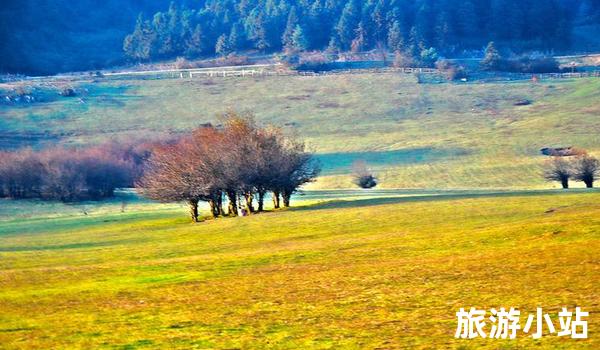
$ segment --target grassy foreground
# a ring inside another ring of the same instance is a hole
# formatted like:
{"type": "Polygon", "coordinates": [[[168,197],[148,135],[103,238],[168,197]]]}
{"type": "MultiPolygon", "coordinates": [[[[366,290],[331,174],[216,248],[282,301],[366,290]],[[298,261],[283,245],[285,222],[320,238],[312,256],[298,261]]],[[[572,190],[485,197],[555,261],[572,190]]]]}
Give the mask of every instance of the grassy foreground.
{"type": "Polygon", "coordinates": [[[314,205],[248,217],[189,224],[181,212],[137,212],[90,217],[15,220],[0,223],[0,348],[116,348],[123,349],[166,348],[369,348],[556,349],[598,349],[599,306],[600,192],[585,193],[429,198],[406,198],[372,199],[314,205]],[[521,324],[538,305],[551,313],[555,322],[558,308],[578,305],[589,312],[589,340],[577,340],[546,335],[538,342],[519,332],[517,340],[454,340],[455,312],[461,307],[517,307],[522,311],[521,324]]]}

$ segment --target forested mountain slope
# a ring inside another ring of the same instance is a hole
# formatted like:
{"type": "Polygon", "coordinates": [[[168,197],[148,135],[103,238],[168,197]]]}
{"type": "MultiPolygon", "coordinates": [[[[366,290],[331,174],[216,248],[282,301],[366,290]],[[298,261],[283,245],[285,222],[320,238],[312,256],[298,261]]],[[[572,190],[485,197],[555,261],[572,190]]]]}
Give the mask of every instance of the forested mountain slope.
{"type": "Polygon", "coordinates": [[[378,48],[405,52],[418,57],[423,50],[433,48],[443,56],[457,56],[469,50],[481,50],[488,41],[493,40],[506,49],[517,52],[531,50],[563,52],[577,51],[589,47],[573,40],[573,28],[596,28],[600,17],[600,2],[591,0],[371,0],[179,0],[171,3],[167,0],[108,0],[100,2],[89,0],[74,1],[54,0],[7,0],[0,9],[0,71],[18,73],[45,74],[63,71],[93,69],[122,63],[174,58],[179,56],[200,57],[250,50],[265,52],[278,52],[285,49],[301,50],[360,51],[378,48]]]}
{"type": "Polygon", "coordinates": [[[8,72],[34,74],[44,74],[67,71],[100,68],[123,61],[122,42],[124,37],[134,26],[136,17],[141,12],[150,14],[168,6],[170,0],[105,0],[101,1],[87,0],[70,1],[60,0],[5,0],[0,7],[0,72],[8,72]]]}

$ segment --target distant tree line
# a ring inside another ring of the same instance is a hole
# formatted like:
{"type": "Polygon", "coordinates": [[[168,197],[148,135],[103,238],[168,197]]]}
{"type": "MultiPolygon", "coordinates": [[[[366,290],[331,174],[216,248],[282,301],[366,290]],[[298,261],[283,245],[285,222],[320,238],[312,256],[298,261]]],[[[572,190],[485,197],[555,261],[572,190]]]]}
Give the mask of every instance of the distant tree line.
{"type": "Polygon", "coordinates": [[[191,134],[174,143],[162,144],[153,150],[143,177],[137,184],[142,194],[152,199],[163,201],[186,201],[190,207],[190,213],[194,222],[199,220],[198,203],[202,201],[210,203],[212,217],[225,216],[238,216],[241,209],[246,214],[264,211],[264,203],[266,192],[271,192],[274,207],[289,206],[291,195],[298,190],[300,186],[315,179],[319,172],[319,167],[301,141],[285,136],[279,129],[271,127],[266,128],[260,127],[254,122],[251,115],[243,115],[233,112],[226,112],[223,127],[206,126],[195,129],[191,134]],[[227,210],[223,207],[224,199],[227,199],[227,210]]]}
{"type": "Polygon", "coordinates": [[[90,199],[95,200],[113,196],[115,188],[131,187],[136,179],[140,176],[143,169],[143,163],[149,154],[142,148],[112,144],[98,146],[84,149],[56,147],[39,151],[25,149],[9,152],[0,152],[0,197],[17,199],[38,198],[50,200],[73,201],[90,199]]]}
{"type": "MultiPolygon", "coordinates": [[[[466,49],[480,49],[493,40],[500,46],[517,50],[539,50],[568,48],[572,26],[589,24],[590,32],[600,21],[600,2],[596,0],[393,0],[377,1],[319,0],[298,1],[266,0],[177,0],[177,17],[171,21],[168,8],[171,0],[80,0],[4,0],[0,9],[0,72],[35,74],[47,74],[65,71],[98,69],[123,63],[123,39],[136,29],[128,50],[134,60],[145,60],[163,57],[209,55],[257,48],[266,51],[281,51],[284,46],[321,50],[330,46],[342,50],[359,49],[368,49],[383,44],[393,51],[402,48],[409,51],[419,51],[420,47],[435,48],[447,58],[466,49]],[[157,47],[158,37],[165,38],[165,27],[170,27],[170,39],[178,40],[161,48],[157,47]],[[136,27],[136,16],[144,14],[136,27]],[[163,14],[155,21],[157,10],[163,14]]],[[[575,50],[589,50],[584,42],[575,50]]]]}
{"type": "Polygon", "coordinates": [[[97,69],[123,63],[122,41],[125,35],[130,32],[136,17],[140,12],[151,14],[168,7],[170,0],[54,0],[9,0],[0,2],[0,73],[47,74],[76,70],[97,69]]]}
{"type": "MultiPolygon", "coordinates": [[[[312,0],[308,1],[292,0],[207,0],[194,3],[187,7],[172,3],[166,11],[155,13],[150,19],[140,15],[133,31],[124,40],[124,52],[132,59],[141,61],[181,56],[222,55],[252,49],[264,52],[317,50],[342,51],[363,51],[378,48],[401,53],[413,59],[428,58],[435,54],[450,55],[469,49],[481,49],[490,41],[509,44],[513,50],[547,50],[569,47],[575,13],[570,2],[559,0],[466,0],[462,1],[446,0],[312,0]]],[[[596,6],[591,4],[590,14],[596,6]]]]}

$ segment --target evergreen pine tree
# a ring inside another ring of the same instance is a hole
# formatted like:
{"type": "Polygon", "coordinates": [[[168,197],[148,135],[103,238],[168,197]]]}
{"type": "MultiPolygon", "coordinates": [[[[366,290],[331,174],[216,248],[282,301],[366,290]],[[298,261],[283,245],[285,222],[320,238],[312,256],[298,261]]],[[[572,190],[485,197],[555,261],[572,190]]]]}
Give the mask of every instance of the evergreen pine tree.
{"type": "Polygon", "coordinates": [[[342,50],[340,42],[338,37],[337,34],[333,34],[329,41],[326,51],[332,53],[337,53],[341,51],[342,50]]]}
{"type": "Polygon", "coordinates": [[[342,50],[350,49],[352,42],[355,38],[355,30],[357,26],[360,19],[359,11],[357,2],[353,0],[349,0],[345,7],[337,24],[336,29],[340,45],[342,50]]]}
{"type": "Polygon", "coordinates": [[[297,26],[298,26],[298,19],[296,15],[296,8],[292,7],[288,15],[286,26],[282,38],[282,44],[284,48],[289,49],[293,46],[293,36],[297,26]]]}
{"type": "Polygon", "coordinates": [[[307,39],[301,26],[297,24],[291,38],[293,47],[297,50],[300,51],[304,51],[308,49],[309,44],[307,39]]]}
{"type": "Polygon", "coordinates": [[[191,35],[187,41],[186,40],[186,45],[185,54],[189,56],[195,56],[199,55],[203,52],[204,40],[201,27],[199,24],[197,24],[191,35]]]}
{"type": "Polygon", "coordinates": [[[418,59],[420,55],[421,49],[423,47],[423,43],[416,28],[412,27],[410,31],[408,47],[408,51],[407,52],[411,58],[416,59],[418,59]]]}
{"type": "Polygon", "coordinates": [[[240,22],[237,22],[232,26],[231,31],[229,37],[229,42],[230,48],[234,51],[238,51],[244,48],[245,39],[243,27],[240,22]]]}
{"type": "Polygon", "coordinates": [[[220,35],[216,42],[215,51],[218,55],[223,56],[227,56],[232,51],[230,45],[228,36],[224,34],[223,34],[221,35],[220,35]]]}
{"type": "Polygon", "coordinates": [[[267,49],[271,47],[268,36],[268,30],[265,21],[265,19],[261,16],[257,19],[255,31],[256,35],[256,48],[262,51],[266,51],[267,49]]]}
{"type": "Polygon", "coordinates": [[[366,42],[366,32],[364,28],[363,24],[361,21],[355,31],[356,35],[351,44],[351,50],[354,54],[355,53],[361,52],[365,50],[366,42]]]}
{"type": "Polygon", "coordinates": [[[134,59],[139,59],[138,55],[138,51],[142,45],[142,41],[144,36],[143,31],[144,22],[143,15],[140,13],[137,18],[136,23],[134,30],[131,34],[127,35],[124,41],[123,46],[124,51],[127,56],[134,59]]]}
{"type": "Polygon", "coordinates": [[[502,59],[501,55],[496,48],[494,42],[489,42],[486,48],[484,57],[482,61],[480,62],[482,69],[487,70],[497,70],[501,67],[502,59]]]}
{"type": "Polygon", "coordinates": [[[388,32],[388,37],[387,44],[390,50],[394,52],[402,50],[404,42],[403,35],[400,25],[400,21],[395,20],[392,25],[388,32]]]}

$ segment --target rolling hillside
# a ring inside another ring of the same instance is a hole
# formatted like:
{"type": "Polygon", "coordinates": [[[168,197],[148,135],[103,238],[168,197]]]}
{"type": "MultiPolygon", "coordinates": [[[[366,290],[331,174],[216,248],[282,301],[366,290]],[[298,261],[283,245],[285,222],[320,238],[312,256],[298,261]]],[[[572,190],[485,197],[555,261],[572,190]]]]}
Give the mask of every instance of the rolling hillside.
{"type": "Polygon", "coordinates": [[[322,160],[325,173],[315,185],[319,188],[347,188],[352,186],[348,174],[353,160],[364,159],[375,169],[384,188],[531,188],[552,187],[541,179],[540,168],[545,158],[538,153],[540,148],[550,146],[578,146],[594,153],[600,151],[598,107],[596,102],[600,96],[600,82],[597,78],[544,80],[539,83],[520,81],[428,84],[417,84],[413,75],[391,73],[363,74],[298,77],[155,79],[132,78],[91,80],[73,85],[79,96],[72,98],[59,97],[53,87],[41,84],[33,91],[43,102],[0,106],[0,127],[4,132],[0,141],[6,147],[44,142],[92,143],[114,138],[150,138],[164,132],[184,132],[203,123],[219,123],[215,115],[229,108],[254,111],[260,121],[282,126],[306,139],[322,160]],[[520,100],[532,101],[528,106],[514,106],[520,100]]]}

